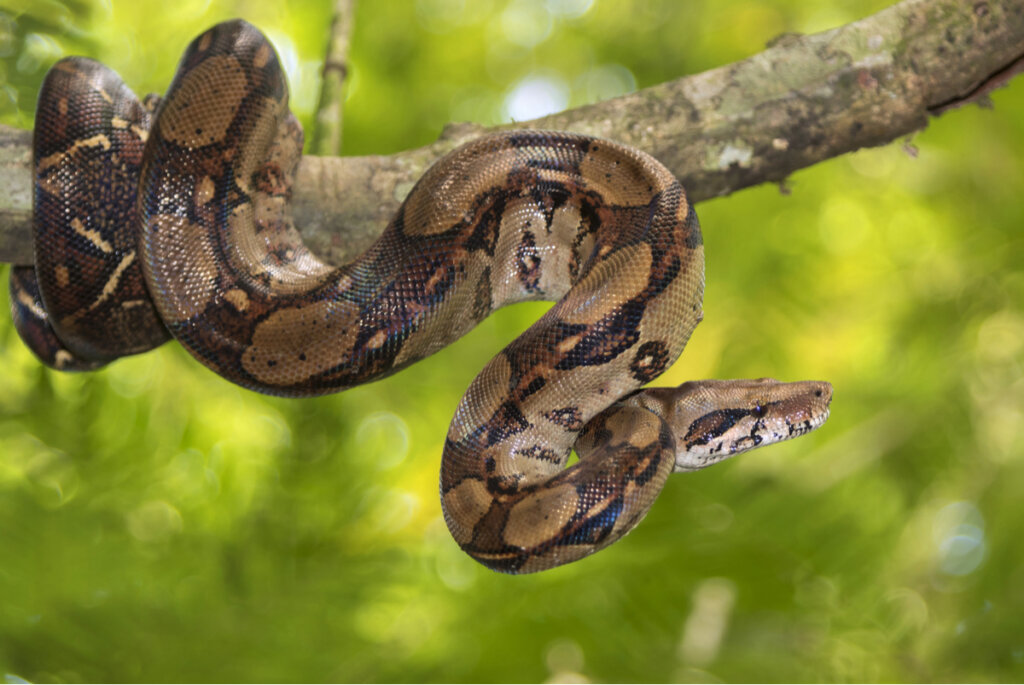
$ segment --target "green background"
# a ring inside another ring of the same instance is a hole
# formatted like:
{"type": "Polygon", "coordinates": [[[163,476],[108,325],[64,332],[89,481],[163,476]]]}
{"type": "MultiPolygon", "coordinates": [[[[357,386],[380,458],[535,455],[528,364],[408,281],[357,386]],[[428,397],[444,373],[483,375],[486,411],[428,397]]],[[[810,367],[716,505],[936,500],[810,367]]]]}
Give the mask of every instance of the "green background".
{"type": "MultiPolygon", "coordinates": [[[[1003,681],[1024,679],[1024,270],[1024,77],[993,95],[994,110],[971,107],[946,114],[910,140],[846,156],[794,174],[786,194],[769,185],[699,205],[709,262],[705,317],[682,358],[657,384],[709,377],[822,378],[835,384],[832,418],[818,433],[695,474],[673,477],[646,520],[624,541],[582,562],[525,578],[493,574],[461,554],[444,527],[436,492],[442,440],[458,399],[482,364],[545,309],[536,303],[502,310],[453,347],[387,380],[323,399],[281,401],[240,390],[212,375],[172,344],[89,375],[59,375],[40,368],[4,318],[0,326],[0,670],[9,681],[327,681],[741,681],[1003,681]]],[[[496,123],[521,110],[512,101],[538,82],[555,104],[576,105],[742,59],[782,32],[814,32],[846,23],[888,5],[885,1],[730,0],[634,2],[619,0],[363,0],[356,15],[344,125],[346,154],[387,153],[427,143],[452,119],[496,123]]],[[[239,15],[268,30],[289,67],[295,109],[309,128],[330,15],[328,2],[120,1],[0,0],[0,121],[29,129],[36,90],[47,66],[63,54],[89,54],[113,66],[137,92],[162,91],[186,42],[215,21],[239,15]]]]}

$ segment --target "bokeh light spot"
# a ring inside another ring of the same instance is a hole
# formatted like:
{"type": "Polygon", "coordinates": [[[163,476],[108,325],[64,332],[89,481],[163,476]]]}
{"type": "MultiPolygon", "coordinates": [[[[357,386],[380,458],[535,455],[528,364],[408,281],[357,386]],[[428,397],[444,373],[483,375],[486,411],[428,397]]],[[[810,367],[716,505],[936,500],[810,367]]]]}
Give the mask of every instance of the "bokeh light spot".
{"type": "Polygon", "coordinates": [[[983,516],[974,504],[968,501],[958,501],[945,506],[936,514],[933,526],[933,533],[940,571],[946,575],[959,576],[967,575],[978,569],[985,559],[986,549],[983,516]]]}
{"type": "Polygon", "coordinates": [[[376,412],[365,418],[358,426],[355,436],[356,447],[362,454],[363,459],[375,462],[378,469],[383,470],[394,468],[403,462],[408,455],[410,446],[409,431],[407,424],[402,418],[390,412],[376,412]]]}
{"type": "Polygon", "coordinates": [[[162,500],[155,500],[144,503],[133,511],[128,513],[127,520],[128,529],[134,537],[143,542],[161,542],[176,533],[182,532],[183,524],[181,514],[176,508],[162,500]]]}
{"type": "Polygon", "coordinates": [[[606,64],[593,67],[582,74],[576,81],[575,86],[583,102],[588,104],[612,98],[634,91],[636,87],[636,79],[632,72],[624,66],[619,64],[606,64]]]}
{"type": "Polygon", "coordinates": [[[569,639],[563,639],[555,642],[546,649],[545,660],[551,675],[547,683],[585,683],[590,681],[582,673],[585,661],[583,649],[576,641],[569,639]]]}
{"type": "Polygon", "coordinates": [[[25,38],[23,50],[16,63],[16,69],[22,73],[34,73],[46,64],[57,60],[64,52],[58,42],[51,36],[35,33],[30,33],[25,38]]]}
{"type": "Polygon", "coordinates": [[[836,196],[825,203],[819,224],[820,233],[828,249],[835,254],[848,254],[853,252],[865,241],[870,225],[871,219],[862,204],[855,199],[845,196],[836,196]]]}
{"type": "Polygon", "coordinates": [[[505,98],[505,110],[506,120],[515,121],[525,121],[561,111],[567,107],[569,99],[569,90],[564,80],[558,75],[547,73],[533,73],[518,82],[505,98]]]}
{"type": "Polygon", "coordinates": [[[736,589],[733,582],[724,578],[709,578],[698,585],[693,595],[693,608],[685,622],[682,636],[678,649],[678,654],[681,660],[690,665],[703,666],[710,664],[718,655],[736,599],[736,589]]]}
{"type": "Polygon", "coordinates": [[[440,34],[448,33],[462,23],[466,8],[466,0],[416,0],[416,13],[418,24],[428,31],[440,34]]]}
{"type": "Polygon", "coordinates": [[[594,0],[546,0],[546,6],[549,12],[556,16],[564,18],[579,18],[588,12],[594,4],[594,0]]]}
{"type": "Polygon", "coordinates": [[[532,47],[544,41],[551,33],[553,23],[551,14],[545,4],[536,0],[514,0],[506,8],[500,18],[502,33],[510,42],[525,47],[532,47]]]}

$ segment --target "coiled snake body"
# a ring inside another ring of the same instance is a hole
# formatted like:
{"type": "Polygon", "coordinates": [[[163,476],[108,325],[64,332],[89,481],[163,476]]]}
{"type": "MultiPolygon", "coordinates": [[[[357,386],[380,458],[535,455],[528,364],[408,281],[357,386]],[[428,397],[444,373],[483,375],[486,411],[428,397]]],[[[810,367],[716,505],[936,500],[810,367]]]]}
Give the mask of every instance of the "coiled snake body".
{"type": "Polygon", "coordinates": [[[445,518],[455,540],[474,558],[497,571],[535,572],[580,558],[619,539],[644,516],[672,471],[696,470],[744,450],[806,433],[827,419],[832,387],[821,382],[709,381],[639,391],[677,358],[702,315],[703,243],[697,218],[676,178],[649,155],[615,143],[567,133],[520,131],[489,136],[462,147],[435,164],[416,185],[378,241],[356,261],[338,269],[322,263],[302,245],[285,206],[302,145],[302,131],[287,109],[287,88],[276,54],[262,33],[243,21],[219,24],[192,41],[164,101],[141,104],[113,72],[90,60],[68,57],[50,70],[40,96],[35,127],[36,265],[11,269],[11,300],[19,333],[40,358],[58,369],[90,369],[161,343],[170,333],[202,363],[235,383],[263,393],[302,396],[333,392],[388,375],[452,342],[503,304],[536,298],[558,301],[546,314],[484,367],[459,403],[442,455],[441,496],[445,518]],[[565,468],[574,446],[581,461],[565,468]]]}

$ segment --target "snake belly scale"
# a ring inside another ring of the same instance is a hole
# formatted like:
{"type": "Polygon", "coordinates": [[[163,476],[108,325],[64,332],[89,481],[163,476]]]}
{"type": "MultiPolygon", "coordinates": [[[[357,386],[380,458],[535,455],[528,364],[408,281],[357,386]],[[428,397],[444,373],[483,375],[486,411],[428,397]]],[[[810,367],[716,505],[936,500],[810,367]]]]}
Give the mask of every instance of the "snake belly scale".
{"type": "Polygon", "coordinates": [[[513,301],[555,300],[553,307],[485,366],[461,399],[445,440],[440,481],[443,514],[454,539],[471,556],[492,569],[512,573],[538,571],[579,559],[616,541],[642,519],[672,472],[699,469],[744,450],[807,433],[827,419],[832,387],[823,382],[697,381],[674,388],[640,389],[676,361],[701,317],[704,282],[703,242],[697,217],[678,181],[664,166],[642,151],[604,140],[562,132],[510,131],[472,141],[440,160],[418,181],[375,245],[349,265],[332,268],[309,253],[291,222],[287,204],[302,145],[302,129],[287,109],[288,88],[274,49],[259,30],[239,19],[212,27],[192,42],[164,99],[140,103],[109,68],[82,58],[65,58],[52,69],[41,92],[34,131],[36,265],[11,269],[11,301],[19,334],[43,361],[58,369],[86,370],[157,345],[171,334],[205,366],[245,388],[274,395],[308,396],[334,392],[389,375],[455,341],[491,312],[513,301]],[[566,467],[574,447],[581,460],[566,467]]]}

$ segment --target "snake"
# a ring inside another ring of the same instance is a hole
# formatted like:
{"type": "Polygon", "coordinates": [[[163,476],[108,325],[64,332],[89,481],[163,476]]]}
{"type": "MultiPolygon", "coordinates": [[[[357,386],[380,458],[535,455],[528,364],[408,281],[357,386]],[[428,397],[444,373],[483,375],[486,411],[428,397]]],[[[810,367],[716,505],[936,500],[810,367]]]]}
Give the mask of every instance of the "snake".
{"type": "Polygon", "coordinates": [[[122,356],[144,352],[173,337],[204,366],[244,388],[272,395],[309,398],[386,377],[452,343],[506,304],[530,300],[554,301],[550,309],[484,366],[458,403],[441,455],[440,494],[442,513],[455,542],[474,559],[493,570],[514,574],[545,570],[583,558],[621,539],[646,515],[672,472],[692,472],[753,448],[804,435],[828,418],[833,387],[824,381],[694,380],[673,388],[646,387],[678,358],[703,314],[704,243],[697,215],[675,175],[647,153],[612,141],[575,133],[510,129],[475,139],[444,156],[421,176],[375,243],[350,263],[332,267],[307,249],[291,219],[289,202],[303,143],[303,130],[288,108],[288,84],[273,46],[258,29],[241,19],[217,24],[190,42],[166,95],[139,100],[112,70],[86,57],[65,57],[50,69],[39,94],[33,140],[35,263],[10,269],[11,306],[18,334],[43,363],[59,370],[92,371],[122,356]]]}

